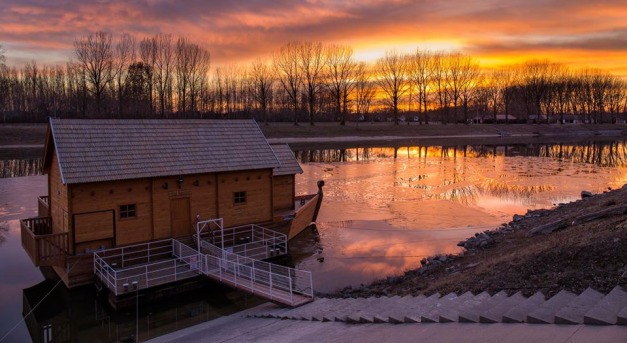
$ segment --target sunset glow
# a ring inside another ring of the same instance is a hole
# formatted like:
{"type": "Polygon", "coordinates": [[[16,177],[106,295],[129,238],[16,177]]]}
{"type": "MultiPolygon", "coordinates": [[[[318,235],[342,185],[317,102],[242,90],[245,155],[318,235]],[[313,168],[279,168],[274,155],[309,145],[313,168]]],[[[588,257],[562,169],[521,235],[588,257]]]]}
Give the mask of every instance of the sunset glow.
{"type": "Polygon", "coordinates": [[[108,31],[116,35],[128,33],[141,37],[162,33],[188,37],[209,49],[213,66],[247,63],[257,57],[267,57],[280,46],[292,40],[302,40],[347,44],[354,47],[356,59],[371,61],[383,55],[386,50],[410,51],[417,48],[436,50],[456,50],[474,56],[486,67],[515,63],[534,58],[546,58],[572,66],[600,68],[627,77],[627,5],[622,1],[539,1],[431,1],[378,0],[360,1],[312,0],[306,1],[232,1],[226,2],[147,0],[131,2],[113,0],[90,3],[79,1],[6,0],[0,6],[0,43],[6,51],[7,64],[20,66],[32,60],[42,64],[60,64],[73,57],[73,43],[76,38],[95,31],[108,31]]]}

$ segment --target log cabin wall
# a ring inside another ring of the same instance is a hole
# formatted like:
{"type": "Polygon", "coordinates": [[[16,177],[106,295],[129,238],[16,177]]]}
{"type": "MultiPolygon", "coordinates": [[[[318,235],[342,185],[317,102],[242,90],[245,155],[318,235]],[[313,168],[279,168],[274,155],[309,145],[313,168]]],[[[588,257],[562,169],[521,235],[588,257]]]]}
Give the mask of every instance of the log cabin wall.
{"type": "Polygon", "coordinates": [[[68,193],[68,187],[62,182],[57,155],[53,153],[48,177],[49,189],[49,214],[52,220],[52,232],[57,233],[68,232],[69,228],[69,223],[68,214],[69,210],[68,193]]]}
{"type": "MultiPolygon", "coordinates": [[[[203,220],[214,218],[224,218],[224,226],[231,226],[272,221],[273,196],[272,177],[272,169],[235,172],[202,174],[78,184],[71,186],[71,200],[74,231],[71,235],[72,241],[76,241],[75,251],[80,254],[87,249],[127,245],[136,243],[173,237],[183,234],[192,234],[196,231],[194,225],[197,214],[203,220]],[[183,214],[189,217],[187,232],[174,231],[172,219],[172,202],[177,199],[189,199],[189,209],[183,214]],[[135,205],[135,216],[131,218],[121,218],[120,207],[126,205],[135,205]],[[245,203],[234,203],[234,192],[246,192],[246,199],[245,203]]],[[[289,194],[289,180],[284,180],[284,198],[289,194]]]]}
{"type": "Polygon", "coordinates": [[[76,248],[79,253],[87,248],[94,249],[102,246],[109,247],[129,244],[146,241],[153,239],[152,228],[151,187],[150,179],[134,179],[80,184],[72,185],[71,190],[72,214],[74,231],[72,236],[76,241],[76,248]],[[135,205],[135,215],[121,219],[120,208],[126,205],[135,205]]]}
{"type": "Polygon", "coordinates": [[[224,224],[226,227],[253,223],[258,223],[271,221],[273,213],[272,198],[272,169],[256,170],[238,172],[220,173],[217,175],[218,181],[218,216],[224,219],[224,224]],[[242,203],[234,203],[234,192],[246,192],[246,201],[242,203]]]}
{"type": "Polygon", "coordinates": [[[295,179],[294,175],[283,175],[279,176],[273,176],[273,211],[286,210],[294,210],[295,184],[295,179]]]}
{"type": "Polygon", "coordinates": [[[156,178],[152,179],[152,202],[154,233],[153,239],[163,239],[173,237],[171,212],[172,200],[185,198],[189,199],[190,207],[189,212],[190,226],[188,234],[195,233],[194,225],[197,214],[203,220],[218,217],[217,202],[217,189],[216,174],[211,173],[209,174],[202,174],[186,175],[180,176],[182,180],[179,188],[178,176],[156,178]]]}

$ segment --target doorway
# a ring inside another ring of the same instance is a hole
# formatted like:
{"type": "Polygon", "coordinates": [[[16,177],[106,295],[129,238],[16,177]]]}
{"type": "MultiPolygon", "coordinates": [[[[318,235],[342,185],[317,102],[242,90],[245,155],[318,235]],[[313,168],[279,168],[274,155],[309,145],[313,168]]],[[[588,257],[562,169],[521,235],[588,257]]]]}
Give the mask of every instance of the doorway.
{"type": "Polygon", "coordinates": [[[174,199],[170,199],[171,230],[171,236],[176,237],[190,235],[192,231],[190,209],[190,198],[176,198],[174,199]]]}

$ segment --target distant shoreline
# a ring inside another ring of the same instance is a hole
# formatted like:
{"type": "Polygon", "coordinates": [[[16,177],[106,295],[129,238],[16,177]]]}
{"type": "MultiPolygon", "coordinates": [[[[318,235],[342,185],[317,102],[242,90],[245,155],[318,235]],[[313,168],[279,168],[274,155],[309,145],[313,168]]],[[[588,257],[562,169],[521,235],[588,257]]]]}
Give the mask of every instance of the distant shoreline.
{"type": "MultiPolygon", "coordinates": [[[[292,123],[270,123],[266,126],[262,123],[258,124],[270,143],[288,143],[294,148],[305,149],[356,146],[378,146],[437,145],[490,144],[502,145],[506,144],[562,142],[579,142],[587,140],[614,140],[623,138],[627,139],[627,124],[450,124],[446,125],[438,124],[421,125],[416,123],[394,125],[393,123],[349,122],[344,127],[337,123],[323,122],[312,126],[307,123],[301,123],[297,126],[292,123]]],[[[0,149],[9,150],[17,150],[24,149],[33,150],[42,148],[46,132],[46,124],[0,124],[0,149]]]]}

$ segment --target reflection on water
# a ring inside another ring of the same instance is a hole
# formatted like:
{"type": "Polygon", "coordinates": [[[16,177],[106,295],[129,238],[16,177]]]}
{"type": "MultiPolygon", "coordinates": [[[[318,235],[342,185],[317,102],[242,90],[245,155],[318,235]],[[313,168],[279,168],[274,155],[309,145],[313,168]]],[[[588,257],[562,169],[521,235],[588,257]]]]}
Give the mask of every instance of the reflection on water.
{"type": "Polygon", "coordinates": [[[389,158],[416,158],[439,157],[443,159],[462,157],[526,156],[531,157],[547,157],[575,163],[583,163],[606,167],[619,167],[627,165],[627,143],[623,141],[592,141],[587,143],[577,144],[524,144],[502,145],[466,145],[449,147],[435,146],[389,147],[363,147],[339,149],[302,150],[294,152],[300,163],[319,162],[342,162],[365,161],[389,158]]]}
{"type": "Polygon", "coordinates": [[[125,310],[113,311],[106,307],[106,299],[97,299],[93,285],[69,291],[64,287],[54,287],[55,281],[45,280],[37,284],[23,290],[23,312],[30,315],[25,317],[25,322],[33,342],[129,342],[144,341],[174,331],[236,312],[256,304],[261,304],[262,300],[214,283],[208,283],[202,290],[168,297],[156,302],[140,302],[138,313],[134,306],[125,310]],[[41,301],[37,308],[32,308],[41,301]],[[50,295],[45,297],[51,291],[50,295]]]}
{"type": "Polygon", "coordinates": [[[557,144],[497,146],[425,147],[328,149],[296,152],[297,157],[303,162],[304,175],[297,175],[297,194],[308,193],[316,190],[316,180],[325,180],[325,196],[318,220],[319,224],[321,253],[302,260],[300,266],[314,271],[314,285],[317,291],[329,292],[347,285],[355,285],[420,266],[420,259],[433,254],[460,252],[455,243],[477,232],[498,227],[501,223],[509,222],[514,214],[523,214],[529,209],[550,208],[560,203],[578,200],[583,189],[597,194],[609,188],[618,188],[627,182],[627,145],[623,142],[592,142],[578,145],[557,144]],[[319,257],[324,257],[324,262],[319,262],[319,257]]]}
{"type": "Polygon", "coordinates": [[[24,176],[40,175],[41,159],[27,159],[23,160],[19,159],[15,159],[11,160],[0,160],[0,178],[4,178],[24,176]]]}

